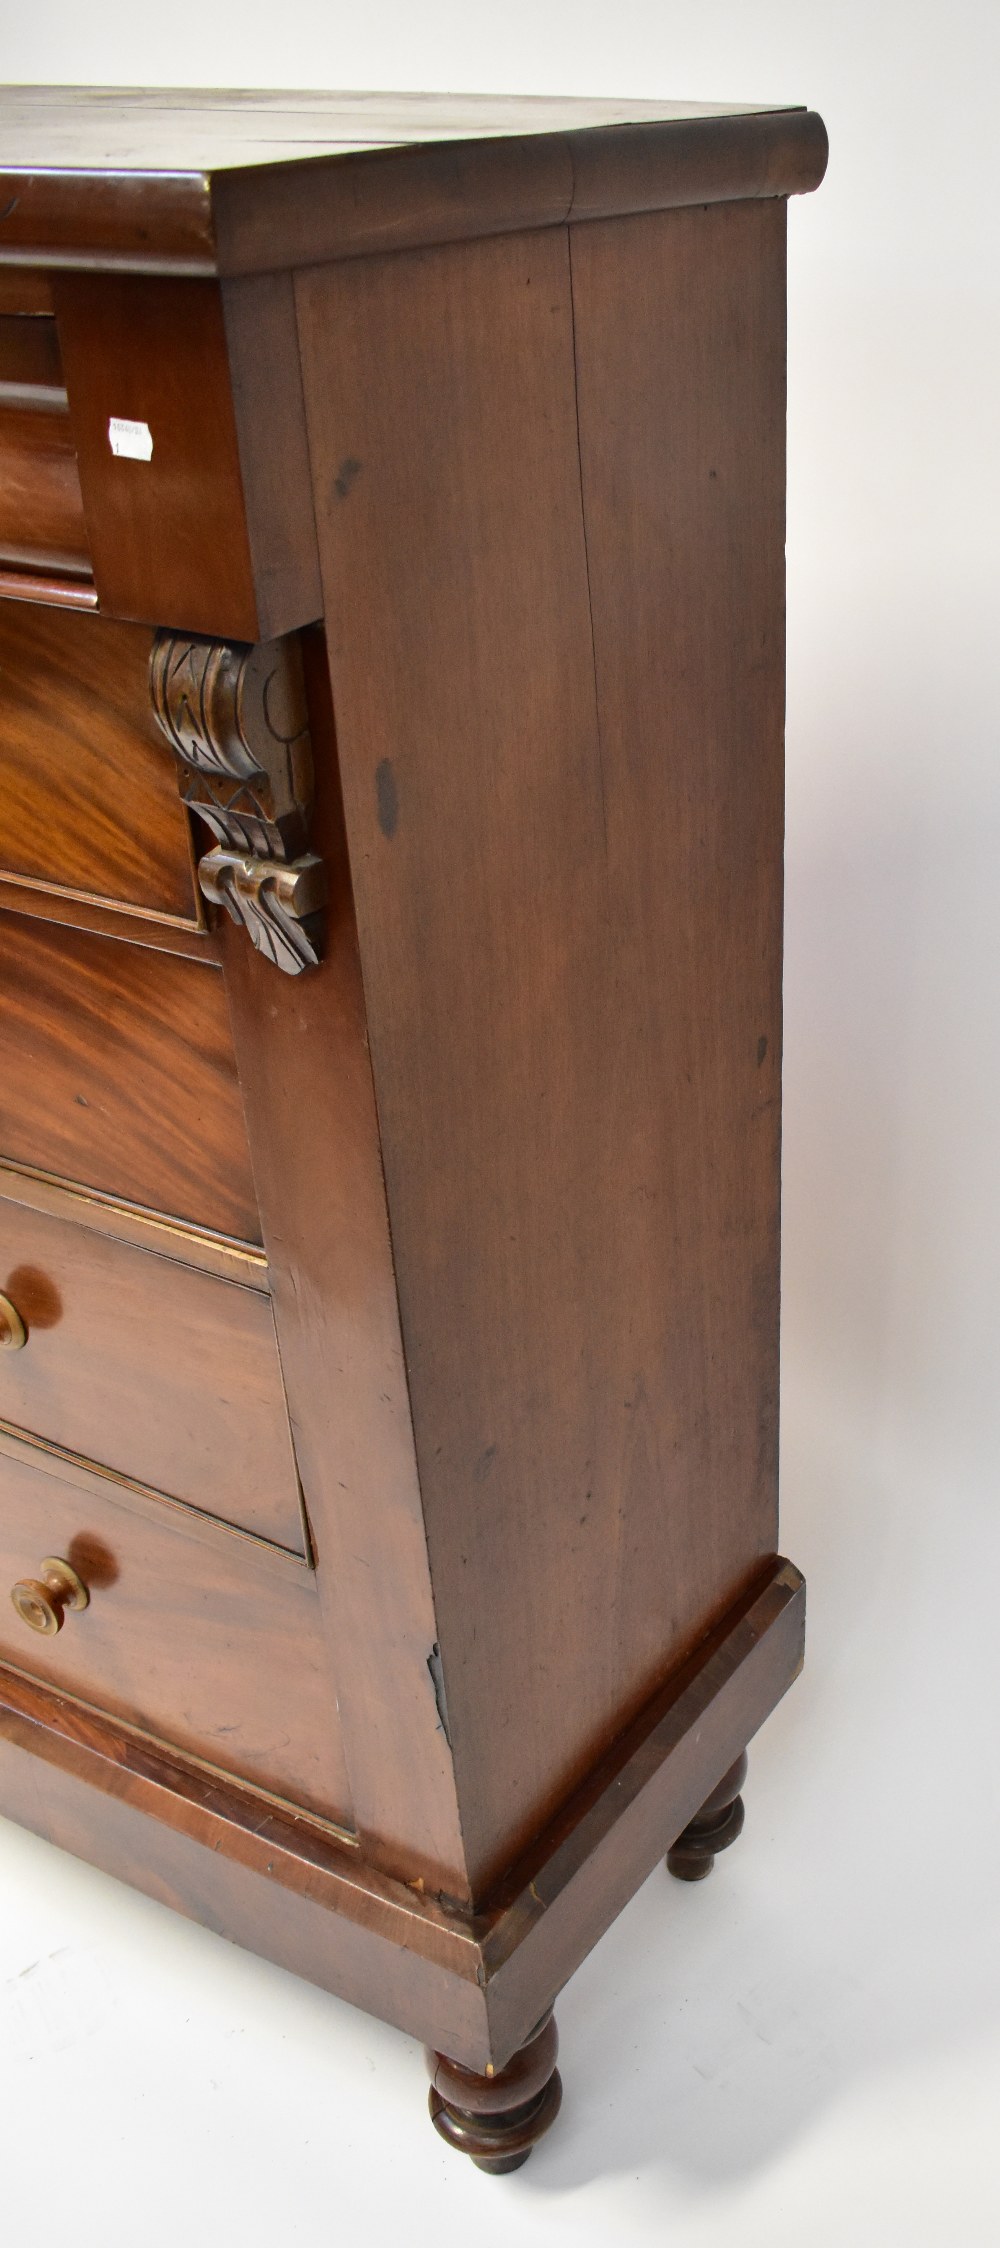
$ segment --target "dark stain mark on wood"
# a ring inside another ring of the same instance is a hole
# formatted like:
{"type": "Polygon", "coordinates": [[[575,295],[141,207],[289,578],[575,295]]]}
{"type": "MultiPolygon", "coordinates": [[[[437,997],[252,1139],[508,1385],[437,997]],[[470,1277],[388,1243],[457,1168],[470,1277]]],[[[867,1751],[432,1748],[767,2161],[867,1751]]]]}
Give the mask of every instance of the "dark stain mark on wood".
{"type": "Polygon", "coordinates": [[[477,1462],[474,1473],[477,1483],[483,1483],[488,1477],[493,1467],[497,1453],[497,1446],[494,1444],[484,1449],[477,1462]]]}
{"type": "Polygon", "coordinates": [[[362,468],[362,462],[348,455],[340,464],[334,480],[334,492],[340,500],[346,499],[362,468]]]}
{"type": "Polygon", "coordinates": [[[398,793],[394,771],[390,759],[383,759],[375,770],[378,820],[381,831],[389,840],[394,836],[398,822],[398,793]]]}
{"type": "Polygon", "coordinates": [[[768,1049],[768,1041],[767,1037],[762,1035],[758,1040],[757,1051],[757,1061],[758,1067],[762,1065],[765,1059],[768,1049]]]}

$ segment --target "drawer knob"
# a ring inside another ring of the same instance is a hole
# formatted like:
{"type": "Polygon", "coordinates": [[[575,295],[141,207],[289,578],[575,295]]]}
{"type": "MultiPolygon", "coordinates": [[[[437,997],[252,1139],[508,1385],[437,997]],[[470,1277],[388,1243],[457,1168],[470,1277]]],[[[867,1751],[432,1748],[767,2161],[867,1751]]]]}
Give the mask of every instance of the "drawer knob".
{"type": "Polygon", "coordinates": [[[0,1291],[0,1348],[17,1349],[23,1348],[27,1340],[27,1332],[24,1322],[12,1301],[0,1291]]]}
{"type": "Polygon", "coordinates": [[[32,1630],[46,1636],[51,1636],[62,1630],[66,1609],[81,1610],[89,1606],[89,1592],[78,1574],[66,1560],[59,1558],[48,1558],[42,1561],[38,1578],[19,1581],[12,1589],[11,1598],[18,1615],[32,1630]]]}

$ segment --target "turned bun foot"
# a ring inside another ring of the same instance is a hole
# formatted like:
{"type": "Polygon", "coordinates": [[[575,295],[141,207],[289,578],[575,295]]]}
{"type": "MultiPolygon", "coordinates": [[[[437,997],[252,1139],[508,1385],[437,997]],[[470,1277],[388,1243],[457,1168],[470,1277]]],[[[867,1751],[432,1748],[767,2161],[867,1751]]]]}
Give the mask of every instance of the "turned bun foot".
{"type": "Polygon", "coordinates": [[[745,1752],[727,1773],[668,1852],[666,1862],[669,1871],[676,1878],[690,1882],[704,1879],[711,1871],[716,1855],[735,1841],[741,1833],[744,1822],[744,1806],[739,1792],[747,1776],[748,1762],[745,1752]]]}
{"type": "Polygon", "coordinates": [[[504,2068],[491,2076],[480,2075],[428,2048],[426,2057],[431,2078],[429,2109],[436,2131],[451,2146],[469,2156],[478,2169],[500,2175],[519,2169],[558,2115],[562,2093],[561,2082],[556,2066],[558,2043],[555,2021],[550,2013],[531,2037],[504,2068]]]}

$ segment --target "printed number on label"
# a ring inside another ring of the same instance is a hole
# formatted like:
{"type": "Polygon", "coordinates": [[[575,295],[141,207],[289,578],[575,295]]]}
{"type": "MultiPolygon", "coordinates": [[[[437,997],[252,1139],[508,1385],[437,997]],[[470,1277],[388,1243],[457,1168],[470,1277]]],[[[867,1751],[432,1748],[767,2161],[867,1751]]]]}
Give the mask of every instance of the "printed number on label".
{"type": "Polygon", "coordinates": [[[108,425],[108,436],[112,452],[115,456],[150,461],[153,449],[153,440],[149,425],[143,421],[114,417],[110,417],[108,425]]]}

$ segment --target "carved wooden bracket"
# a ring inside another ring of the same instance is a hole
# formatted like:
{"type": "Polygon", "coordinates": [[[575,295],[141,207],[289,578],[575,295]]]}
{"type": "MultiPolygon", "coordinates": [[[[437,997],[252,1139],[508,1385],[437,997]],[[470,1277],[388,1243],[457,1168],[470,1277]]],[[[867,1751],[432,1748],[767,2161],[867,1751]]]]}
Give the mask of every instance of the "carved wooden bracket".
{"type": "Polygon", "coordinates": [[[326,884],[323,860],[306,849],[313,788],[312,756],[300,652],[295,637],[247,646],[159,631],[154,639],[150,662],[150,691],[156,719],[178,757],[181,796],[220,840],[200,861],[198,872],[202,893],[246,928],[256,948],[287,974],[298,974],[320,961],[326,884]]]}

